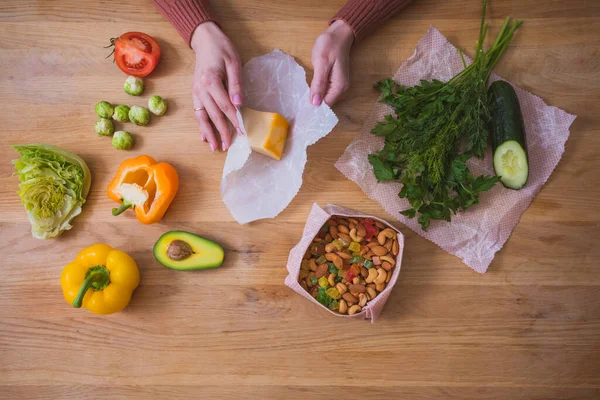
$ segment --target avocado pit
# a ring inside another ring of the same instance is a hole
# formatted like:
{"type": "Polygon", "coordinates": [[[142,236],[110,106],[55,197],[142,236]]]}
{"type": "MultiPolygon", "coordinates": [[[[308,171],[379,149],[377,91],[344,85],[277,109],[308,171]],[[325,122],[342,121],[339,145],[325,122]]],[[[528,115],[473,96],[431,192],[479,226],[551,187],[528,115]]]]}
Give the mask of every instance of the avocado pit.
{"type": "Polygon", "coordinates": [[[167,249],[167,256],[172,260],[177,261],[181,261],[186,259],[190,257],[194,253],[190,245],[186,242],[182,240],[177,239],[172,241],[169,245],[167,249]]]}

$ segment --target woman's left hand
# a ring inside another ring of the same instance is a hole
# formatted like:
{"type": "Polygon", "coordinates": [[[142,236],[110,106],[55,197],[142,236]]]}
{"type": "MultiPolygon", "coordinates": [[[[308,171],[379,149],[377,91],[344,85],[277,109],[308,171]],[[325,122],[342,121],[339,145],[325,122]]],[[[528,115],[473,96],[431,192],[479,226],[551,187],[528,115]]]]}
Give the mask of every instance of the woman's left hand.
{"type": "Polygon", "coordinates": [[[323,100],[329,106],[333,105],[348,88],[350,83],[349,76],[349,56],[351,47],[354,40],[354,35],[351,27],[345,22],[340,19],[334,22],[317,38],[312,51],[312,61],[314,73],[310,89],[310,98],[312,104],[318,106],[323,100]]]}

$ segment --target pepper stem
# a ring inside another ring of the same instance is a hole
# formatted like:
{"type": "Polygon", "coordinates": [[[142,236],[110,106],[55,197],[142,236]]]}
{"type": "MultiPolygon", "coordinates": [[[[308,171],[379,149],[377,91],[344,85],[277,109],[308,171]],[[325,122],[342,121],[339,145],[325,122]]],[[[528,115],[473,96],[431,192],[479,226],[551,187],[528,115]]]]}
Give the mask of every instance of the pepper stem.
{"type": "Polygon", "coordinates": [[[77,295],[71,304],[76,308],[80,308],[82,305],[82,301],[85,295],[90,288],[94,290],[101,290],[105,288],[110,282],[109,278],[110,274],[109,270],[105,266],[100,265],[89,268],[85,278],[79,290],[77,295]]]}
{"type": "Polygon", "coordinates": [[[125,211],[130,208],[134,208],[134,206],[133,204],[123,200],[123,202],[121,206],[117,208],[113,208],[112,210],[112,214],[113,216],[117,216],[121,214],[125,211]]]}

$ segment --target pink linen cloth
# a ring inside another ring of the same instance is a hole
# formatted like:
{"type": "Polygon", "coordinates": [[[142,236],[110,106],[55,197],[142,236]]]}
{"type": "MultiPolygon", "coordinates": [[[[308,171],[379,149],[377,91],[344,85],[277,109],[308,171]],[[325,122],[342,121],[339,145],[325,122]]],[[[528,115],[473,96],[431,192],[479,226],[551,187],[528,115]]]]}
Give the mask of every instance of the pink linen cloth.
{"type": "Polygon", "coordinates": [[[335,205],[328,205],[323,208],[314,203],[307,220],[301,240],[290,252],[288,260],[287,267],[289,273],[285,280],[285,285],[315,304],[332,314],[339,317],[348,318],[371,319],[371,323],[377,319],[383,308],[398,278],[400,271],[404,246],[404,237],[396,228],[385,221],[378,218],[335,205]],[[379,221],[397,232],[397,237],[400,250],[397,257],[395,266],[392,277],[385,288],[375,299],[368,302],[361,312],[350,316],[337,313],[322,305],[298,284],[298,278],[303,257],[313,240],[327,220],[334,215],[352,217],[370,218],[375,221],[379,221]]]}
{"type": "MultiPolygon", "coordinates": [[[[529,160],[529,178],[525,187],[518,191],[505,188],[499,183],[488,192],[480,194],[480,204],[452,217],[452,222],[432,221],[427,233],[422,230],[416,219],[409,219],[399,213],[410,207],[407,200],[398,198],[401,183],[377,183],[373,170],[368,161],[368,155],[382,149],[385,140],[370,133],[378,121],[383,120],[384,116],[394,112],[390,106],[377,102],[362,128],[335,165],[345,176],[358,184],[368,197],[378,202],[388,213],[423,237],[433,242],[449,253],[458,257],[471,268],[480,273],[484,273],[492,261],[496,252],[500,250],[509,237],[523,213],[556,167],[564,151],[564,147],[569,135],[569,128],[576,116],[555,107],[548,106],[541,98],[513,85],[519,99],[526,129],[529,160]]],[[[415,52],[397,71],[393,79],[404,86],[414,86],[422,79],[447,81],[463,69],[462,61],[457,49],[436,29],[432,27],[418,43],[415,52]]],[[[494,174],[491,152],[489,148],[483,160],[473,158],[467,162],[474,175],[494,174]]],[[[493,73],[489,81],[503,79],[493,73]]]]}

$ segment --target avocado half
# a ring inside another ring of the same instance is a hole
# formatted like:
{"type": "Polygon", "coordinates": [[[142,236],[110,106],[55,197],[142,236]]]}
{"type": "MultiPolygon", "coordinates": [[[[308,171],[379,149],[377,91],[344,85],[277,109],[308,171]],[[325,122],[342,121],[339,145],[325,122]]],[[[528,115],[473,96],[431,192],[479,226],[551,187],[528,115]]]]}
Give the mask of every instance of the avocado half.
{"type": "Polygon", "coordinates": [[[193,270],[213,268],[219,267],[223,263],[224,255],[223,248],[218,244],[191,233],[183,231],[170,231],[163,234],[154,245],[153,253],[157,261],[167,268],[178,270],[193,270]]]}

